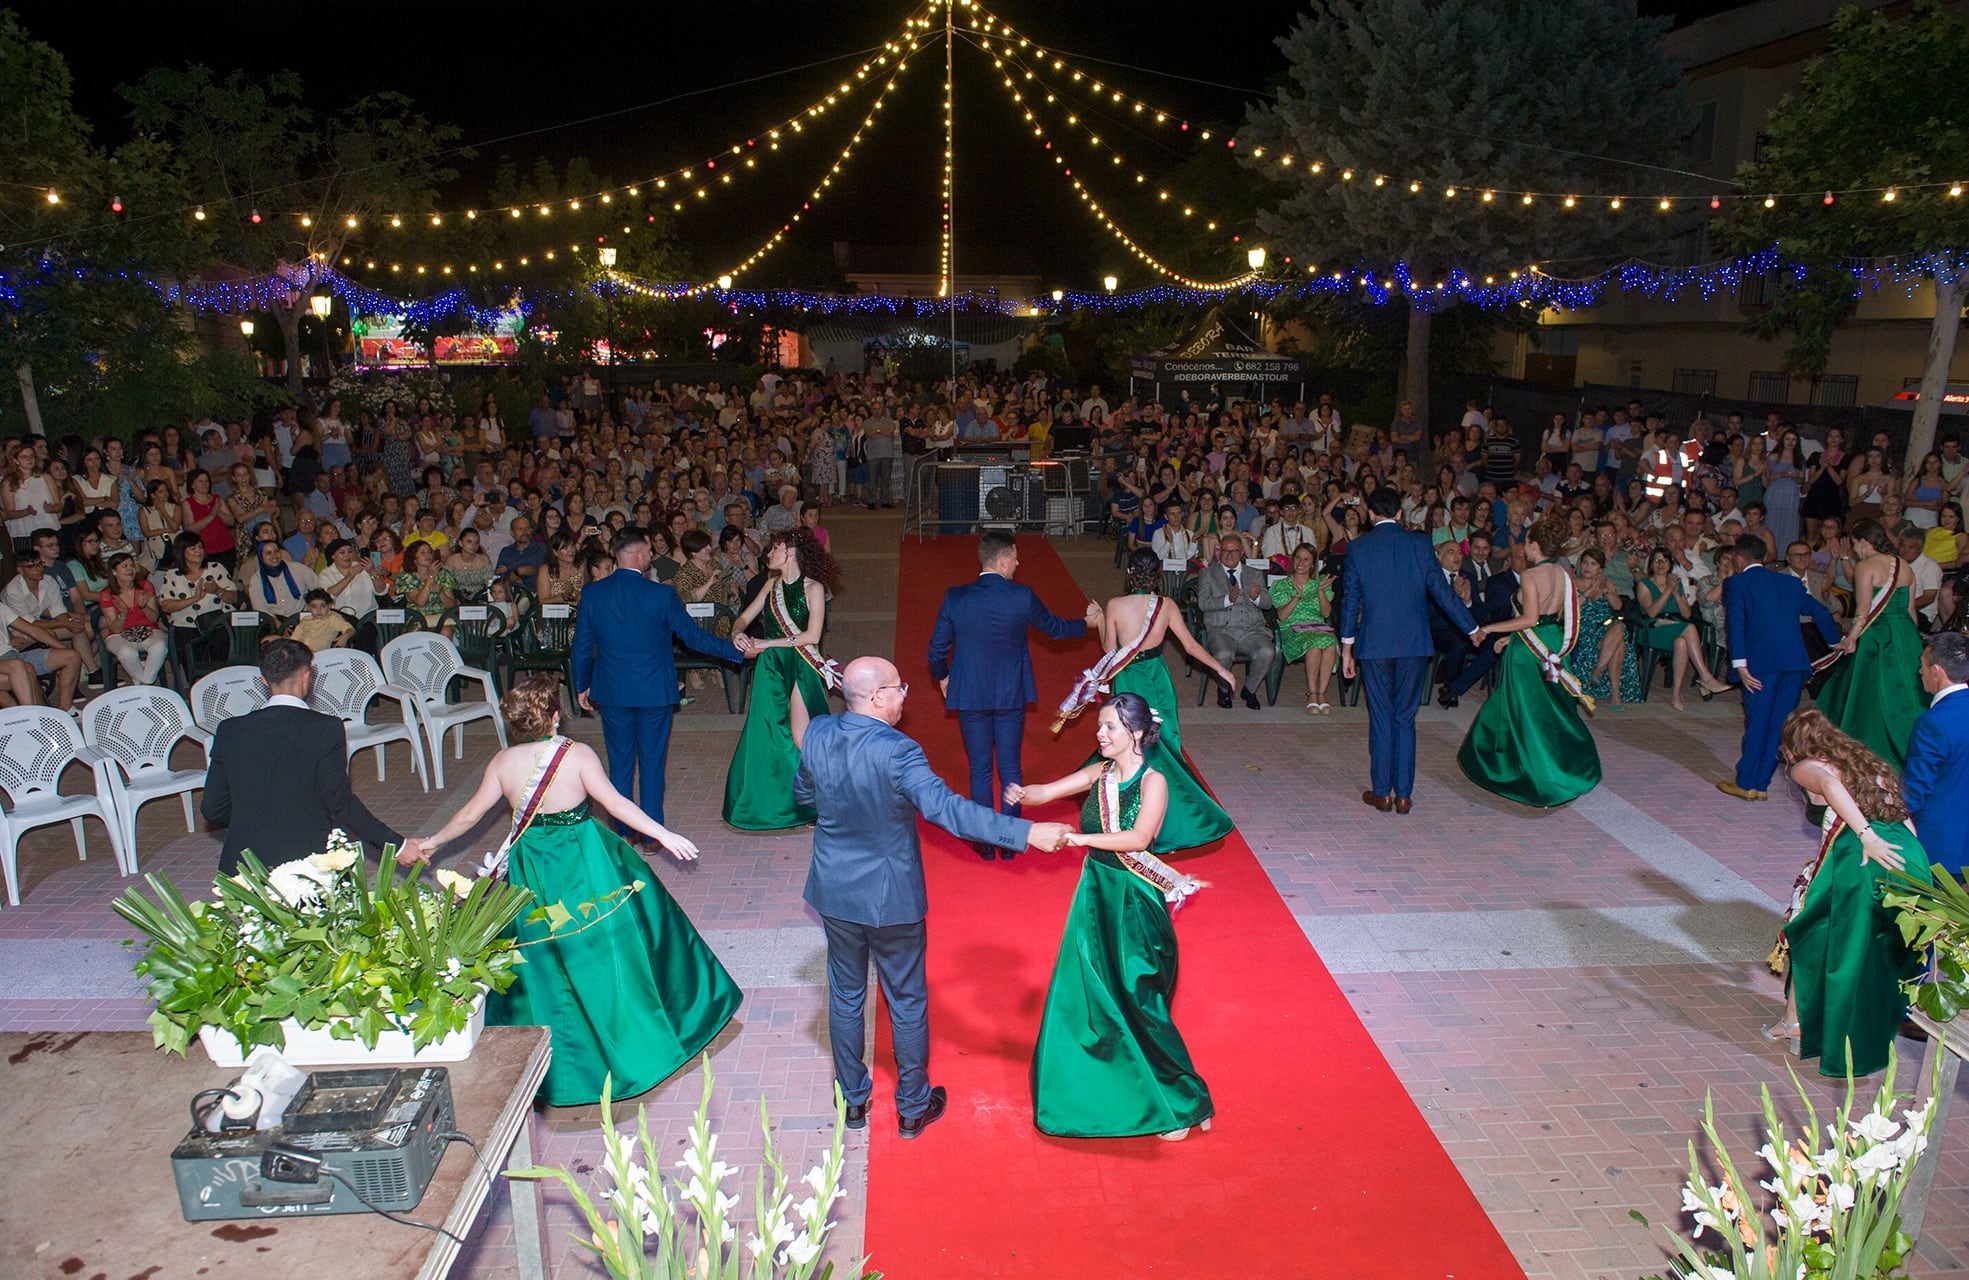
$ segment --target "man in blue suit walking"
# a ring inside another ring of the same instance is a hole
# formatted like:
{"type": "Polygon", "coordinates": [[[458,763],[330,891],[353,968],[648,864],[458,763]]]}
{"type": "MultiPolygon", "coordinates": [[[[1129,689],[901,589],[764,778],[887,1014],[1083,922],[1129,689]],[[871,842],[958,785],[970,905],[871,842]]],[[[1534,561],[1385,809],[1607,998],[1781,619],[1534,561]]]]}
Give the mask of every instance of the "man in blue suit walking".
{"type": "Polygon", "coordinates": [[[573,640],[572,669],[578,704],[590,713],[599,709],[612,785],[626,797],[640,775],[640,807],[659,824],[664,822],[665,764],[673,714],[678,696],[672,641],[680,641],[693,650],[736,664],[746,659],[738,648],[695,624],[674,589],[643,576],[652,558],[647,531],[632,525],[617,532],[613,542],[617,571],[582,590],[573,640]]]}
{"type": "Polygon", "coordinates": [[[1914,723],[1903,778],[1903,794],[1922,845],[1932,861],[1959,877],[1969,863],[1969,637],[1959,632],[1941,632],[1928,640],[1920,669],[1924,686],[1932,695],[1931,707],[1914,723]]]}
{"type": "MultiPolygon", "coordinates": [[[[1001,531],[987,531],[980,537],[979,554],[982,570],[975,582],[950,588],[942,603],[928,651],[929,668],[944,694],[946,707],[957,712],[969,764],[972,800],[992,808],[1007,785],[1023,783],[1021,748],[1028,705],[1037,699],[1027,634],[1030,627],[1058,640],[1084,636],[1103,616],[1099,605],[1089,602],[1083,619],[1065,619],[1050,613],[1030,587],[1015,582],[1019,554],[1014,537],[1001,531]],[[993,782],[994,756],[999,781],[993,782]]],[[[976,850],[986,861],[1000,856],[991,844],[977,844],[976,850]]],[[[1003,811],[1017,817],[1021,807],[1007,804],[1003,811]]]]}
{"type": "Polygon", "coordinates": [[[1428,610],[1433,602],[1474,645],[1482,642],[1483,629],[1449,585],[1426,535],[1403,530],[1397,521],[1401,499],[1394,486],[1384,486],[1367,497],[1366,502],[1373,527],[1348,547],[1344,565],[1338,626],[1343,676],[1352,680],[1359,671],[1369,708],[1371,787],[1361,795],[1364,802],[1382,812],[1410,813],[1415,766],[1415,717],[1424,692],[1428,661],[1435,651],[1428,610]]]}
{"type": "Polygon", "coordinates": [[[894,666],[880,657],[859,657],[842,674],[846,711],[810,722],[794,782],[794,799],[817,810],[812,861],[803,896],[821,917],[828,945],[829,1029],[835,1075],[845,1100],[849,1128],[864,1128],[873,1083],[863,1055],[867,974],[872,957],[888,1006],[898,1067],[897,1102],[900,1137],[913,1139],[946,1110],[946,1091],[929,1083],[925,961],[927,901],[917,815],[965,839],[982,840],[1007,849],[1058,850],[1069,831],[1063,823],[1032,823],[964,800],[946,787],[930,767],[920,746],[896,728],[909,690],[894,666]]]}
{"type": "Polygon", "coordinates": [[[1797,705],[1811,670],[1799,621],[1809,616],[1829,645],[1839,643],[1842,632],[1826,607],[1810,594],[1801,579],[1768,569],[1761,563],[1768,550],[1759,538],[1745,534],[1735,545],[1747,567],[1725,580],[1722,590],[1732,662],[1744,690],[1745,727],[1734,779],[1716,782],[1717,790],[1742,800],[1763,800],[1777,766],[1782,726],[1797,705]]]}

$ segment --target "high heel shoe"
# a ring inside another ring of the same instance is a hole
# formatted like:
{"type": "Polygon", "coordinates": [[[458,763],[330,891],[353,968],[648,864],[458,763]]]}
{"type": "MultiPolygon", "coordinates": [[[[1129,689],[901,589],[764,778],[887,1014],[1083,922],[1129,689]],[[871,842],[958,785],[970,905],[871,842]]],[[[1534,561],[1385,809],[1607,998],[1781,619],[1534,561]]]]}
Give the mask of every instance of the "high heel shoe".
{"type": "MultiPolygon", "coordinates": [[[[1189,1134],[1191,1130],[1190,1125],[1179,1129],[1161,1133],[1157,1135],[1162,1140],[1174,1142],[1184,1140],[1189,1134]]],[[[1211,1119],[1205,1118],[1196,1127],[1207,1133],[1211,1128],[1211,1119]]]]}
{"type": "Polygon", "coordinates": [[[1765,1039],[1774,1043],[1787,1042],[1788,1051],[1795,1057],[1800,1055],[1801,1026],[1795,1022],[1787,1023],[1781,1020],[1763,1029],[1763,1035],[1765,1039]]]}

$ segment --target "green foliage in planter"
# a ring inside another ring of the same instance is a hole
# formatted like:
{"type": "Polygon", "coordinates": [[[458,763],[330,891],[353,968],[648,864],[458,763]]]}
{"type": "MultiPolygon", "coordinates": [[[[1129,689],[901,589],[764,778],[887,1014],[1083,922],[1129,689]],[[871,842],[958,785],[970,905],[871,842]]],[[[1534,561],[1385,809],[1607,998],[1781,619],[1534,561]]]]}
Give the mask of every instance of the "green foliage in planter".
{"type": "Polygon", "coordinates": [[[1900,928],[1907,944],[1917,951],[1934,948],[1933,974],[1904,984],[1912,1003],[1937,1022],[1952,1020],[1969,1002],[1969,890],[1937,863],[1932,868],[1935,883],[1931,886],[1902,875],[1888,883],[1882,899],[1887,906],[1898,909],[1900,928]]]}

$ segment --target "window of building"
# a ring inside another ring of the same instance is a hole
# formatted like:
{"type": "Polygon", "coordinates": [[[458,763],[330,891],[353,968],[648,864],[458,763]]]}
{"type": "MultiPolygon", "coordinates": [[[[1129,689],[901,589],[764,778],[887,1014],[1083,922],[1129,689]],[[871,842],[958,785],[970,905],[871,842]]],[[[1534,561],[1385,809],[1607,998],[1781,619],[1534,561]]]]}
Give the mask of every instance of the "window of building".
{"type": "Polygon", "coordinates": [[[1810,403],[1816,406],[1837,407],[1851,407],[1857,404],[1858,375],[1821,374],[1814,378],[1811,390],[1810,403]]]}
{"type": "Polygon", "coordinates": [[[1773,273],[1746,274],[1739,278],[1737,289],[1737,303],[1740,308],[1749,311],[1765,310],[1771,306],[1774,287],[1773,273]]]}
{"type": "Polygon", "coordinates": [[[1673,373],[1672,388],[1677,394],[1694,395],[1712,395],[1716,392],[1718,381],[1718,371],[1714,369],[1698,369],[1678,368],[1673,373]]]}
{"type": "Polygon", "coordinates": [[[1691,163],[1699,165],[1708,163],[1714,159],[1718,104],[1712,101],[1701,105],[1698,109],[1698,119],[1695,127],[1688,136],[1685,143],[1691,163]]]}
{"type": "Polygon", "coordinates": [[[1749,376],[1747,396],[1752,401],[1775,403],[1788,403],[1790,398],[1791,374],[1781,371],[1753,371],[1749,376]]]}

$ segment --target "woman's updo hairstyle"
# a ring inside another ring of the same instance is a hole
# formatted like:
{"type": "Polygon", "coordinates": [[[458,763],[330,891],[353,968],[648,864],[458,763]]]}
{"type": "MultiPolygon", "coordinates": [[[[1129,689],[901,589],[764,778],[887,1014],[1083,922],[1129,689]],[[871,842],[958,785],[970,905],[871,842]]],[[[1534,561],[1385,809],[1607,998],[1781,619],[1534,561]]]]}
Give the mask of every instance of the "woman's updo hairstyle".
{"type": "Polygon", "coordinates": [[[1123,728],[1133,734],[1140,733],[1139,745],[1144,755],[1158,744],[1160,733],[1160,725],[1148,703],[1141,695],[1133,693],[1122,693],[1112,697],[1107,704],[1113,708],[1123,728]]]}
{"type": "Polygon", "coordinates": [[[1526,540],[1536,542],[1546,558],[1556,557],[1571,535],[1570,525],[1566,517],[1558,512],[1549,512],[1532,524],[1526,532],[1526,540]]]}
{"type": "Polygon", "coordinates": [[[1145,592],[1160,592],[1162,583],[1162,560],[1151,547],[1140,547],[1130,554],[1125,571],[1125,588],[1128,593],[1145,592]]]}
{"type": "Polygon", "coordinates": [[[543,739],[551,732],[555,719],[562,711],[559,679],[553,673],[537,672],[523,676],[501,700],[501,712],[517,736],[523,739],[543,739]]]}

